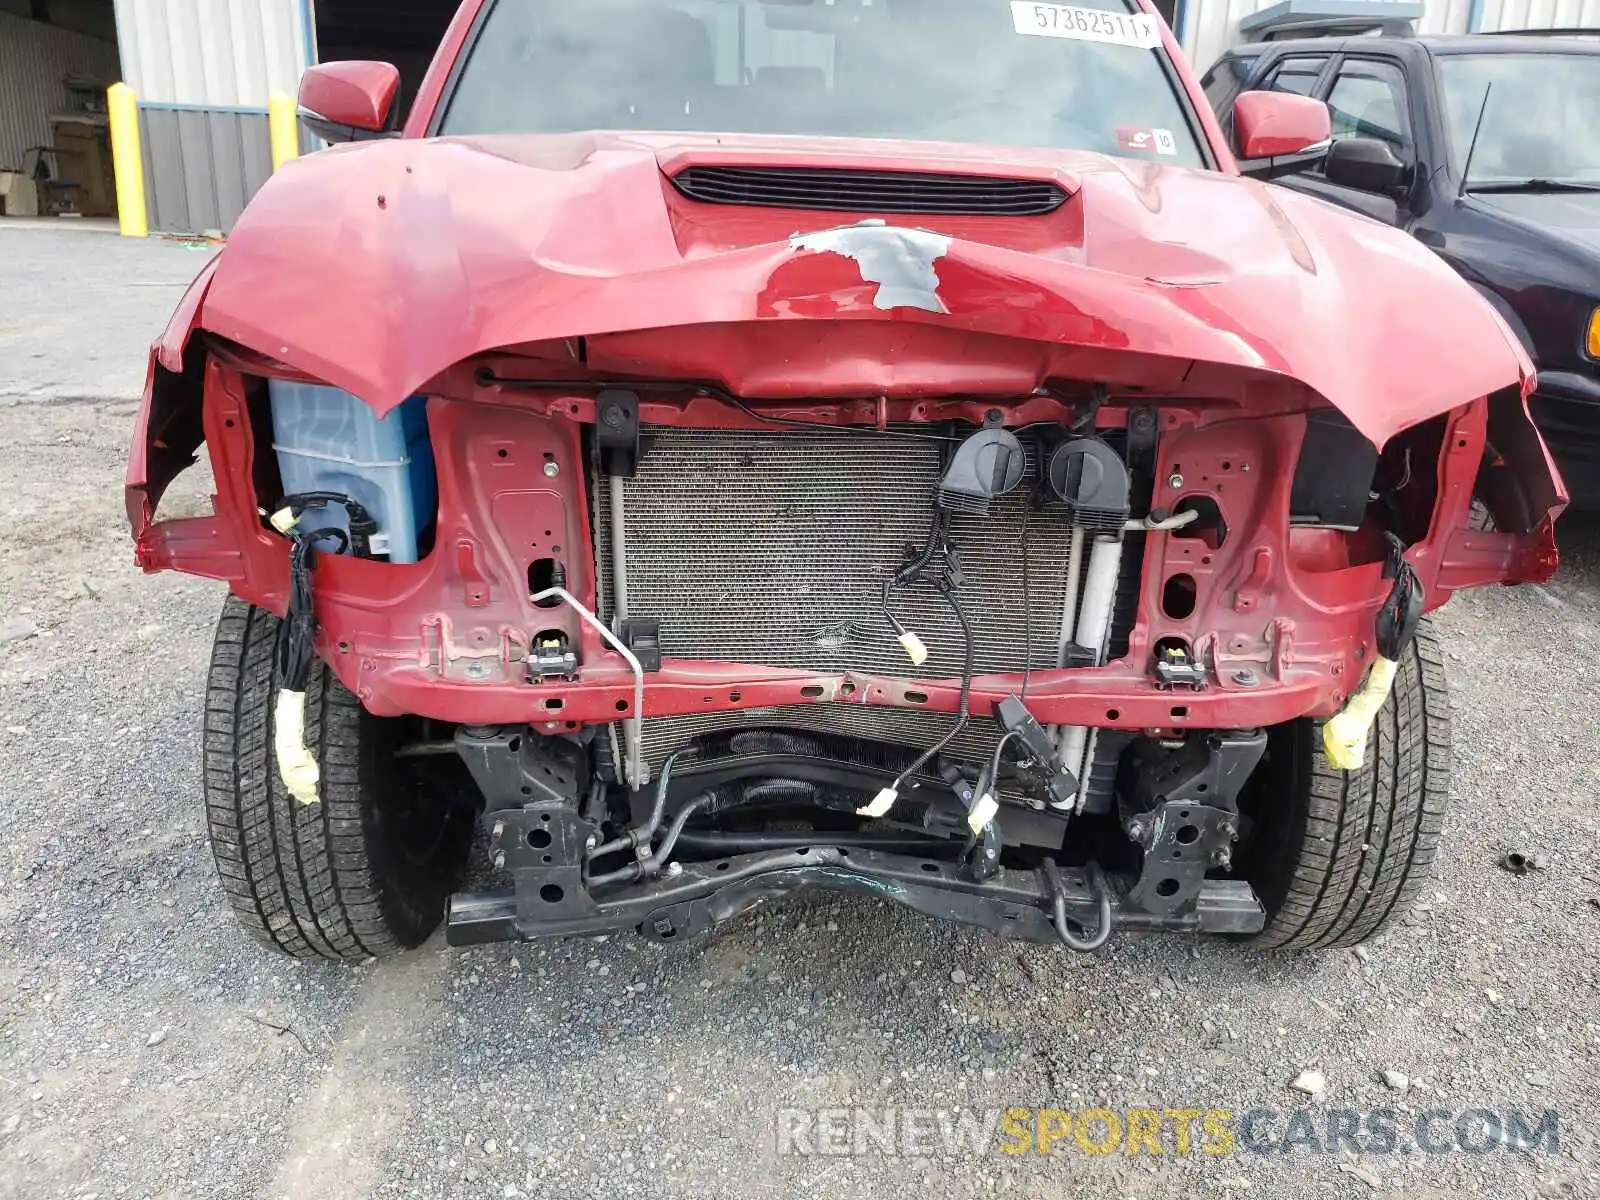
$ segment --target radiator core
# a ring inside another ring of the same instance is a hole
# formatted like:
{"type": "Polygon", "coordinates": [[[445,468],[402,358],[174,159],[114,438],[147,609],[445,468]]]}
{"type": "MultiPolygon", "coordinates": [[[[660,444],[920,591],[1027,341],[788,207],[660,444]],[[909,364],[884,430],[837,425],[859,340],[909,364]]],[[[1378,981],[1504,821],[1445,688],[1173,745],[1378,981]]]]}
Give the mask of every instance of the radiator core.
{"type": "MultiPolygon", "coordinates": [[[[750,431],[646,427],[637,475],[625,481],[594,475],[596,548],[603,619],[611,620],[612,560],[608,488],[623,486],[629,616],[659,619],[663,656],[931,679],[959,678],[964,654],[959,625],[939,594],[927,586],[896,591],[890,603],[897,618],[926,642],[930,658],[914,669],[881,612],[882,581],[927,540],[941,465],[941,443],[849,429],[750,431]]],[[[1033,463],[1019,489],[996,502],[989,517],[954,514],[949,539],[964,576],[958,599],[973,627],[976,674],[1054,668],[1066,583],[1070,525],[1056,509],[1029,509],[1036,473],[1033,463]]],[[[836,703],[645,719],[643,744],[652,767],[700,732],[763,725],[815,729],[921,748],[947,731],[954,716],[869,705],[836,703]]],[[[952,750],[958,758],[988,753],[999,733],[992,719],[983,717],[952,750]]]]}

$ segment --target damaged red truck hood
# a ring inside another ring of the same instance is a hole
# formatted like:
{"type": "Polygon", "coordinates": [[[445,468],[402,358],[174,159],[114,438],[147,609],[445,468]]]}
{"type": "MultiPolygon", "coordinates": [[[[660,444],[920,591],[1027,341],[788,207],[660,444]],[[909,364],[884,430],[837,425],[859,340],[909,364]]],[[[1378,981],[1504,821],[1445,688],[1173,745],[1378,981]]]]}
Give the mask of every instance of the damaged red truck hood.
{"type": "Polygon", "coordinates": [[[336,148],[295,162],[268,183],[244,214],[210,277],[176,316],[160,349],[170,368],[196,325],[351,392],[384,413],[450,366],[487,350],[587,337],[590,369],[649,371],[620,341],[607,368],[607,334],[748,322],[872,321],[917,345],[917,354],[822,355],[810,369],[800,359],[708,354],[700,375],[748,397],[903,394],[949,388],[950,375],[930,378],[930,341],[946,346],[947,366],[1013,395],[1060,372],[1062,349],[1165,362],[1173,382],[1191,379],[1197,364],[1304,383],[1375,442],[1470,399],[1531,380],[1533,366],[1499,318],[1432,253],[1401,233],[1302,196],[1236,176],[1078,152],[1005,150],[944,144],[670,135],[589,134],[388,141],[336,148]],[[1068,197],[1053,213],[1034,217],[919,217],[857,225],[836,213],[704,204],[683,197],[671,177],[695,165],[943,172],[1054,182],[1068,197]]]}

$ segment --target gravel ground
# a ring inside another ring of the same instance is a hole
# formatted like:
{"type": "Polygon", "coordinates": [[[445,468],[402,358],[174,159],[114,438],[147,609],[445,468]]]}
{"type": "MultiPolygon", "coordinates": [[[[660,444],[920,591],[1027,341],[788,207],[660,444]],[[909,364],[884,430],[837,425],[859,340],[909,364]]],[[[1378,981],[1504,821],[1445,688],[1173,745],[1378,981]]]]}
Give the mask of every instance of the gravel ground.
{"type": "MultiPolygon", "coordinates": [[[[1418,912],[1364,952],[1268,957],[1215,941],[1130,937],[1091,959],[941,925],[878,902],[840,897],[805,898],[734,922],[705,943],[666,950],[631,939],[451,950],[437,942],[398,962],[350,970],[274,958],[236,932],[212,873],[201,817],[198,728],[217,586],[134,570],[120,503],[125,444],[147,343],[202,259],[180,247],[79,233],[6,231],[0,229],[0,419],[0,792],[13,819],[0,846],[0,1196],[55,1196],[880,1196],[907,1186],[926,1196],[1600,1196],[1597,964],[1600,906],[1595,658],[1600,654],[1600,525],[1567,522],[1563,573],[1550,585],[1461,595],[1442,614],[1456,691],[1456,792],[1435,885],[1418,912]],[[1001,1155],[805,1157],[776,1153],[780,1106],[1309,1109],[1324,1126],[1332,1109],[1397,1108],[1403,1130],[1422,1109],[1561,1112],[1560,1150],[1373,1154],[1001,1155]],[[1495,866],[1508,847],[1543,856],[1544,868],[1516,878],[1495,866]],[[1323,1072],[1327,1090],[1314,1099],[1287,1086],[1305,1069],[1323,1072]],[[1404,1092],[1384,1084],[1383,1070],[1408,1076],[1404,1092]]],[[[204,482],[191,478],[173,501],[174,511],[204,511],[204,482]]]]}

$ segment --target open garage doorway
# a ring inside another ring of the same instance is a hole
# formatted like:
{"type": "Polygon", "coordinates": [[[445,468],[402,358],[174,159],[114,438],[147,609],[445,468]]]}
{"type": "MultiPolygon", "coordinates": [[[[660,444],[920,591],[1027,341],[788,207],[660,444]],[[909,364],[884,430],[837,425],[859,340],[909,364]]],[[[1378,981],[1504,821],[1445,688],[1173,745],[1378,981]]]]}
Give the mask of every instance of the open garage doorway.
{"type": "Polygon", "coordinates": [[[106,88],[120,77],[114,10],[111,0],[0,0],[0,218],[70,218],[110,220],[117,213],[106,109],[106,88]]]}
{"type": "Polygon", "coordinates": [[[373,59],[392,63],[401,71],[403,116],[409,109],[428,67],[459,4],[459,0],[314,0],[313,16],[319,62],[355,59],[373,59]]]}

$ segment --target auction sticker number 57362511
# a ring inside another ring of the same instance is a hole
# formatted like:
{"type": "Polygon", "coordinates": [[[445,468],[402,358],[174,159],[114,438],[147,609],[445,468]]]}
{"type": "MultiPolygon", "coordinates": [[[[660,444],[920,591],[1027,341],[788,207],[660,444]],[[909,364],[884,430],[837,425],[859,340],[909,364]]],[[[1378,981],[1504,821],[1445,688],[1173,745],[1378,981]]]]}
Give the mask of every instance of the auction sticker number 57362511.
{"type": "Polygon", "coordinates": [[[1012,0],[1011,7],[1016,32],[1020,34],[1088,41],[1152,49],[1160,45],[1160,36],[1155,17],[1147,13],[1114,12],[1077,6],[1012,0]]]}

